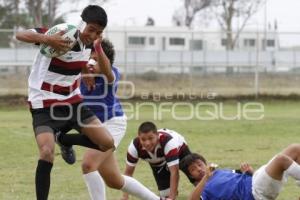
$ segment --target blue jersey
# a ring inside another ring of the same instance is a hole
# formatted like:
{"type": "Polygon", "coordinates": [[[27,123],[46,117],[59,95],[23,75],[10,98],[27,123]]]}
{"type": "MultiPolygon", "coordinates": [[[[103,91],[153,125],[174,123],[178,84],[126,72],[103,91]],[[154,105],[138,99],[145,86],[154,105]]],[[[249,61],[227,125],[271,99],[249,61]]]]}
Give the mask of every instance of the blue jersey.
{"type": "Polygon", "coordinates": [[[244,173],[243,174],[237,173],[232,172],[232,170],[216,170],[213,175],[208,181],[205,186],[201,196],[203,200],[254,200],[254,198],[252,194],[252,176],[249,175],[244,173]]]}
{"type": "Polygon", "coordinates": [[[116,116],[123,116],[123,112],[122,107],[119,100],[116,96],[117,89],[119,80],[120,80],[120,74],[117,68],[116,68],[112,66],[112,72],[114,73],[115,79],[113,83],[109,84],[105,81],[104,77],[100,76],[95,78],[95,82],[96,86],[94,90],[90,91],[88,91],[88,90],[84,83],[81,83],[80,86],[81,92],[84,96],[84,102],[96,115],[100,120],[102,122],[104,122],[116,116]]]}

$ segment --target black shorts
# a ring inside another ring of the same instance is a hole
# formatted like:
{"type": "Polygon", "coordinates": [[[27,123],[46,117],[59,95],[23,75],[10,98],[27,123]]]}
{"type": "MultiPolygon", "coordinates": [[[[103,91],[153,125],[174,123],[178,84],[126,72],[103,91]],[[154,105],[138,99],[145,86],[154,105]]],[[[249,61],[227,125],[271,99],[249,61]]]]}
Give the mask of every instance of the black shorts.
{"type": "MultiPolygon", "coordinates": [[[[153,175],[154,175],[157,186],[159,191],[165,190],[169,188],[170,188],[170,172],[168,167],[166,163],[165,165],[164,165],[160,167],[151,166],[153,175]]],[[[179,161],[185,157],[186,155],[191,154],[191,152],[188,147],[189,146],[185,145],[184,146],[180,151],[179,157],[179,161]]]]}
{"type": "Polygon", "coordinates": [[[59,131],[63,132],[67,132],[71,129],[75,129],[79,132],[83,126],[88,123],[97,118],[91,110],[87,106],[81,105],[81,102],[76,104],[64,105],[60,105],[51,107],[36,109],[30,109],[32,116],[33,122],[33,127],[35,135],[46,132],[51,132],[55,134],[59,131]]]}

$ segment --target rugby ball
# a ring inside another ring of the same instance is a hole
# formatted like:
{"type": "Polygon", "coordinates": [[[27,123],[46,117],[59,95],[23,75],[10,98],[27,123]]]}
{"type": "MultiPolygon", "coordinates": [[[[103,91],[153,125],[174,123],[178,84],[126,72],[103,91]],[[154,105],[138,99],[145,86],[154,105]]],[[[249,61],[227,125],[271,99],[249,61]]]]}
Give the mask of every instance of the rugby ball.
{"type": "Polygon", "coordinates": [[[76,26],[70,24],[64,23],[53,26],[44,34],[50,35],[48,36],[53,35],[59,32],[63,31],[64,33],[61,37],[69,41],[69,48],[63,51],[58,51],[52,47],[48,45],[44,44],[41,44],[40,49],[40,53],[47,57],[51,57],[50,58],[54,57],[58,57],[64,54],[68,51],[75,45],[77,40],[76,40],[75,36],[76,36],[78,30],[76,26]]]}

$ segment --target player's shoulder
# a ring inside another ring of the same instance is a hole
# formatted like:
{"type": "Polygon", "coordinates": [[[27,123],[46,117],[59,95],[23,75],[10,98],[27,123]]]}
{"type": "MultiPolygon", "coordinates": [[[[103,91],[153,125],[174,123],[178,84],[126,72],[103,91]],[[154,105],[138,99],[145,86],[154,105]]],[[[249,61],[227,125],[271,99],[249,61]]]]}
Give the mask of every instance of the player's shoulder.
{"type": "Polygon", "coordinates": [[[138,137],[137,137],[133,139],[131,143],[134,148],[138,151],[142,149],[142,146],[141,145],[138,137]]]}
{"type": "Polygon", "coordinates": [[[159,129],[158,131],[159,137],[159,141],[162,147],[165,147],[167,143],[171,141],[173,138],[173,136],[169,133],[171,132],[169,132],[165,129],[159,129]]]}

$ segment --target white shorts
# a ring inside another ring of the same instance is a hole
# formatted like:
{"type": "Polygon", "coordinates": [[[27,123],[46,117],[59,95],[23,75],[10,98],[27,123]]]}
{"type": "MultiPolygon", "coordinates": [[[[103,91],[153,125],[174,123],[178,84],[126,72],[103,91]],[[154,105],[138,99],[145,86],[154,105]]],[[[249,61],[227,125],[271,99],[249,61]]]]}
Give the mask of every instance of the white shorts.
{"type": "Polygon", "coordinates": [[[104,125],[108,130],[112,136],[114,140],[114,144],[117,148],[120,143],[126,132],[127,124],[127,118],[124,114],[123,116],[120,116],[114,117],[104,122],[104,125]]]}
{"type": "Polygon", "coordinates": [[[255,200],[274,200],[278,196],[280,191],[281,191],[283,185],[287,180],[288,176],[285,172],[281,181],[273,179],[273,178],[268,175],[266,171],[266,166],[274,159],[271,159],[268,164],[264,165],[257,170],[254,174],[252,180],[252,193],[254,197],[255,200]]]}

